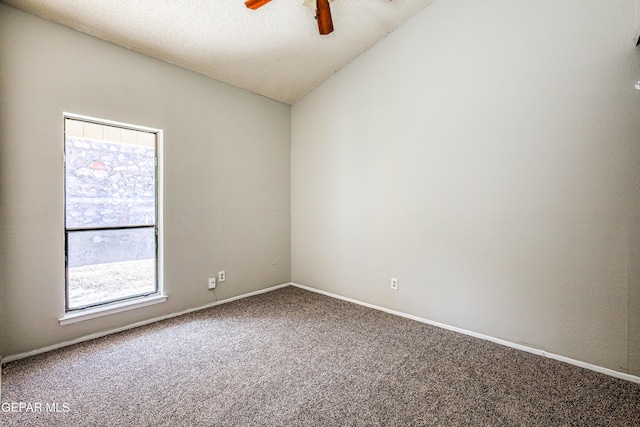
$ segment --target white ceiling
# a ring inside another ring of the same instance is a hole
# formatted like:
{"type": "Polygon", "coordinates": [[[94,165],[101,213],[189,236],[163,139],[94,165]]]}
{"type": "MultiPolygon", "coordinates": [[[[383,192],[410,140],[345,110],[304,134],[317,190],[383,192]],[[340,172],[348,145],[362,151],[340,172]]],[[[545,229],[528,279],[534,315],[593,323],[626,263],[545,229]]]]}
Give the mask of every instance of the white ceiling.
{"type": "Polygon", "coordinates": [[[256,11],[245,8],[244,0],[2,0],[4,3],[110,42],[177,65],[282,102],[292,104],[427,6],[434,0],[337,0],[330,3],[335,31],[327,36],[319,36],[314,9],[303,6],[303,0],[274,0],[256,11]]]}

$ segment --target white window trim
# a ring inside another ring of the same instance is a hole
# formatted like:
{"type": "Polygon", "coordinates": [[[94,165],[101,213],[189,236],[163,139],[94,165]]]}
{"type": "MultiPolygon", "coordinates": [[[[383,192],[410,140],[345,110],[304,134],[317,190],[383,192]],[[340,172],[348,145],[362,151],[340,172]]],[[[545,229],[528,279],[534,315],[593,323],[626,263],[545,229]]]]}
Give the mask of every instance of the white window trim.
{"type": "Polygon", "coordinates": [[[136,309],[165,302],[167,299],[167,295],[154,295],[120,302],[114,304],[101,306],[68,313],[61,318],[58,319],[60,325],[62,326],[101,317],[136,309]]]}
{"type": "Polygon", "coordinates": [[[157,240],[157,293],[151,295],[80,310],[66,312],[63,317],[58,319],[60,326],[71,324],[135,309],[166,302],[168,297],[164,292],[163,268],[164,264],[164,251],[163,236],[164,232],[163,219],[163,131],[159,129],[96,118],[67,112],[63,112],[63,118],[75,119],[143,131],[151,132],[156,134],[157,182],[156,196],[157,210],[156,226],[158,231],[157,240]]]}

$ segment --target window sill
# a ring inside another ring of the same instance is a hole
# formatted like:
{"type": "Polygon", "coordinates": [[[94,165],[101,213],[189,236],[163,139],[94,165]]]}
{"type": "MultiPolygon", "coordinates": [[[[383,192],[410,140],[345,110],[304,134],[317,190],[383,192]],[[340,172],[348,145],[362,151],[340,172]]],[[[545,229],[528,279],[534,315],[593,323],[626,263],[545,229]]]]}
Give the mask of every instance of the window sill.
{"type": "Polygon", "coordinates": [[[58,319],[61,326],[79,322],[135,309],[166,302],[167,296],[165,295],[155,295],[139,299],[116,303],[105,306],[87,309],[75,312],[71,312],[58,319]]]}

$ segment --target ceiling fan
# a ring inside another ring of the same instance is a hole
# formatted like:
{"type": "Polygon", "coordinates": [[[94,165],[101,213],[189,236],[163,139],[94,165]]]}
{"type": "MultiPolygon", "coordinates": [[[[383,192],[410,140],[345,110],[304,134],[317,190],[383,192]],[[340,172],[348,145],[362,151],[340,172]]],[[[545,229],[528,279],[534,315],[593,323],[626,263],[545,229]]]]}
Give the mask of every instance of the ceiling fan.
{"type": "MultiPolygon", "coordinates": [[[[334,0],[304,0],[304,6],[312,7],[315,2],[316,10],[316,15],[315,17],[318,23],[318,27],[320,35],[326,35],[333,32],[333,26],[329,2],[334,0]]],[[[246,0],[245,5],[249,8],[255,10],[270,2],[272,0],[246,0]]]]}

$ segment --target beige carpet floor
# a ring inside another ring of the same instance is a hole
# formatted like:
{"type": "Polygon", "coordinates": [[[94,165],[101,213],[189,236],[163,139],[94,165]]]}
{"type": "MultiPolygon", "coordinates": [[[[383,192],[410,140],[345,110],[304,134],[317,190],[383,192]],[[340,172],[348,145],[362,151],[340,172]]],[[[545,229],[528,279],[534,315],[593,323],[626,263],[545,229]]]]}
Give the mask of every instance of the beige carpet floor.
{"type": "Polygon", "coordinates": [[[640,385],[474,338],[291,287],[267,293],[6,364],[4,368],[2,406],[40,403],[45,411],[0,412],[1,426],[482,426],[640,426],[640,385]]]}

